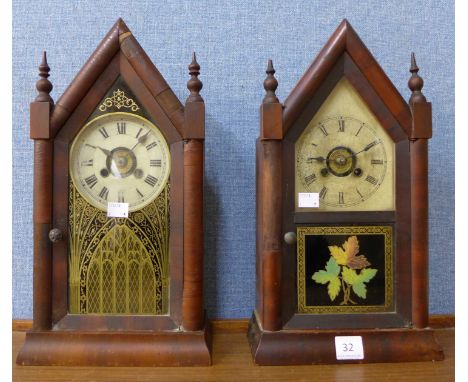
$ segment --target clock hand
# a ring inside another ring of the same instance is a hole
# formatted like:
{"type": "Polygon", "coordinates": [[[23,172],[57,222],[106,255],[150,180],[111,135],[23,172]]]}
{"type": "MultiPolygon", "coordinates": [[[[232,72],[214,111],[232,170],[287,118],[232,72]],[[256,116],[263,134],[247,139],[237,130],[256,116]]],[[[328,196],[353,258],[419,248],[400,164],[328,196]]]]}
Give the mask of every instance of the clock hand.
{"type": "Polygon", "coordinates": [[[99,146],[95,146],[98,148],[107,156],[106,161],[107,163],[110,158],[110,166],[106,164],[108,172],[109,171],[111,171],[114,176],[119,177],[121,177],[115,174],[119,174],[119,171],[116,164],[111,152],[112,151],[110,151],[99,146]]]}
{"type": "Polygon", "coordinates": [[[354,156],[358,155],[360,153],[367,151],[373,147],[380,143],[379,139],[374,141],[366,145],[362,150],[358,152],[353,155],[354,156]]]}
{"type": "Polygon", "coordinates": [[[147,133],[140,137],[139,136],[137,143],[129,150],[133,151],[136,146],[141,143],[142,145],[145,142],[150,132],[149,130],[147,133]]]}
{"type": "Polygon", "coordinates": [[[315,157],[311,157],[307,158],[307,162],[309,163],[315,160],[316,161],[320,163],[327,162],[325,163],[334,162],[340,165],[340,161],[346,160],[350,158],[356,157],[357,155],[361,153],[369,150],[373,147],[380,143],[380,141],[379,140],[375,140],[368,144],[361,150],[358,152],[346,157],[337,158],[333,159],[327,159],[321,156],[315,157]]]}
{"type": "Polygon", "coordinates": [[[110,151],[103,148],[99,146],[95,146],[98,148],[108,157],[110,157],[112,155],[110,151]]]}
{"type": "Polygon", "coordinates": [[[346,157],[345,158],[345,159],[349,159],[350,158],[355,157],[359,154],[366,151],[370,150],[373,147],[382,142],[378,140],[376,140],[366,145],[363,149],[358,152],[346,157]]]}
{"type": "Polygon", "coordinates": [[[328,159],[323,158],[325,157],[320,156],[318,157],[311,157],[307,158],[307,162],[312,162],[310,161],[316,160],[318,162],[323,163],[324,161],[328,162],[328,159]]]}

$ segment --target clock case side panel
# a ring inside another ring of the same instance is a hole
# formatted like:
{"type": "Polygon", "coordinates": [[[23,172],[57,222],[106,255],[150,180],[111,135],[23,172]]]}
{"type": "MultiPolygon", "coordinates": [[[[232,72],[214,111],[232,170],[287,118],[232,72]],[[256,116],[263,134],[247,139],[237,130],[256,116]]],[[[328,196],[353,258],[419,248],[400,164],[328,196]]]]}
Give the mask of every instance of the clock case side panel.
{"type": "Polygon", "coordinates": [[[260,318],[265,330],[279,330],[281,326],[281,294],[282,276],[281,263],[282,253],[281,249],[282,245],[281,208],[282,197],[281,192],[281,161],[282,142],[278,140],[265,140],[257,139],[257,146],[257,219],[256,235],[257,239],[256,252],[256,286],[257,292],[256,311],[260,318]]]}
{"type": "MultiPolygon", "coordinates": [[[[204,107],[202,117],[198,108],[192,113],[184,112],[184,108],[121,19],[119,19],[59,100],[50,118],[50,142],[55,151],[51,170],[53,181],[53,222],[52,227],[59,227],[62,232],[68,232],[68,148],[73,138],[111,86],[120,75],[145,108],[151,118],[162,131],[170,146],[172,161],[170,208],[171,229],[170,244],[170,314],[165,316],[103,316],[88,317],[67,314],[67,254],[68,244],[66,236],[52,245],[44,242],[52,248],[51,275],[51,306],[50,324],[37,326],[27,334],[25,344],[18,356],[17,363],[24,365],[169,366],[198,366],[211,364],[211,331],[205,320],[201,293],[196,293],[196,289],[202,289],[202,281],[200,277],[190,285],[191,295],[185,298],[185,303],[193,301],[199,305],[198,321],[190,328],[183,327],[183,298],[186,281],[184,277],[184,262],[191,261],[201,269],[203,260],[203,249],[187,253],[186,236],[184,232],[187,222],[194,220],[184,212],[185,186],[185,177],[195,172],[195,177],[203,177],[203,162],[193,165],[191,159],[186,159],[184,145],[191,140],[184,139],[187,131],[204,127],[204,107]],[[192,115],[197,121],[185,121],[192,115]],[[82,353],[83,346],[89,348],[88,352],[82,353]]],[[[198,145],[203,157],[203,139],[198,145]]],[[[197,241],[203,243],[203,231],[197,241]]],[[[196,197],[203,198],[202,189],[196,197]]],[[[194,271],[189,270],[186,274],[192,275],[194,271]]]]}
{"type": "Polygon", "coordinates": [[[255,314],[259,316],[265,330],[279,330],[281,326],[281,280],[282,236],[281,215],[282,195],[281,186],[282,180],[281,159],[283,130],[282,121],[283,107],[274,93],[278,83],[274,77],[275,70],[270,59],[266,72],[267,76],[264,82],[264,86],[267,93],[260,108],[260,135],[256,143],[256,289],[257,293],[255,314]]]}

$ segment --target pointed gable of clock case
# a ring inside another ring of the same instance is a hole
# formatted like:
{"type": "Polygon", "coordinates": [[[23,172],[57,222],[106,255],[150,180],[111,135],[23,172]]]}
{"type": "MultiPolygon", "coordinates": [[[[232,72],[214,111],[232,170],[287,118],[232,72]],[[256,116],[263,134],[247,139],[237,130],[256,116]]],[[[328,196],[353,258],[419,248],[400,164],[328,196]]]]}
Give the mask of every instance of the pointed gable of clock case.
{"type": "Polygon", "coordinates": [[[49,178],[35,183],[35,194],[52,194],[49,207],[44,207],[41,197],[35,199],[35,210],[43,211],[48,208],[45,230],[53,228],[57,234],[50,245],[48,237],[38,237],[34,257],[39,266],[34,276],[34,328],[27,336],[26,343],[16,361],[21,364],[156,366],[169,365],[206,365],[211,363],[206,333],[202,294],[203,228],[203,171],[204,103],[199,93],[203,85],[198,78],[200,68],[194,56],[189,68],[190,79],[187,86],[191,93],[183,106],[123,21],[119,19],[107,34],[72,82],[55,104],[44,96],[50,89],[39,90],[42,98],[31,104],[31,136],[37,145],[47,145],[48,161],[36,156],[36,168],[49,173],[49,178]],[[171,159],[170,177],[165,191],[138,214],[130,214],[128,219],[107,218],[104,211],[92,210],[92,206],[82,208],[86,203],[76,190],[70,175],[70,146],[84,125],[101,117],[121,113],[148,121],[159,129],[168,145],[171,159]],[[96,340],[100,344],[91,354],[84,354],[80,349],[96,340]],[[85,255],[70,257],[76,247],[85,255]],[[109,261],[109,249],[117,258],[109,261]],[[45,261],[43,256],[51,256],[52,262],[45,261]],[[129,345],[132,355],[126,349],[129,345]]]}
{"type": "Polygon", "coordinates": [[[288,96],[284,102],[284,129],[286,133],[302,114],[313,96],[316,97],[316,108],[320,105],[336,84],[343,76],[348,79],[382,122],[393,117],[393,121],[385,122],[385,126],[390,135],[396,140],[405,132],[408,137],[412,128],[411,112],[408,105],[347,20],[343,20],[288,96]],[[379,111],[388,112],[386,116],[379,117],[379,111]]]}
{"type": "MultiPolygon", "coordinates": [[[[346,19],[342,21],[282,105],[274,93],[278,85],[271,59],[268,64],[264,85],[266,94],[260,109],[260,134],[257,144],[257,293],[256,307],[249,328],[249,341],[255,362],[262,365],[337,363],[334,347],[334,335],[354,335],[363,337],[366,359],[357,362],[374,362],[441,359],[442,353],[430,332],[421,330],[421,317],[427,317],[427,306],[417,301],[427,292],[424,246],[427,239],[422,228],[417,243],[414,239],[415,228],[427,226],[427,219],[421,207],[415,212],[412,205],[425,190],[415,192],[414,181],[420,177],[420,170],[415,171],[414,163],[428,162],[423,153],[415,154],[414,142],[415,130],[426,130],[415,125],[431,124],[425,116],[430,118],[430,106],[423,97],[407,104],[346,19]],[[425,350],[420,353],[404,346],[410,340],[425,350]],[[379,349],[388,342],[393,343],[384,356],[379,349]],[[399,341],[394,337],[398,331],[399,341]]],[[[422,80],[412,79],[410,88],[415,95],[422,87],[422,80]]],[[[430,134],[420,133],[422,148],[430,134]]]]}

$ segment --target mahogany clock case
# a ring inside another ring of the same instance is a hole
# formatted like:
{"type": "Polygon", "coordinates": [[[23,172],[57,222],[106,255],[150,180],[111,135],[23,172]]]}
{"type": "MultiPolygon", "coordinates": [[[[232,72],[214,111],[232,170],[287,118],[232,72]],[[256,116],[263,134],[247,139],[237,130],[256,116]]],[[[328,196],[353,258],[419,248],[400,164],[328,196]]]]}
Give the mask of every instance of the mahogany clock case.
{"type": "Polygon", "coordinates": [[[278,83],[274,76],[275,71],[270,60],[265,83],[266,95],[260,108],[260,136],[257,142],[257,303],[249,328],[248,337],[254,361],[261,365],[275,365],[350,362],[387,362],[441,360],[444,354],[427,325],[428,310],[427,271],[427,142],[431,135],[431,106],[421,92],[422,82],[413,56],[409,86],[412,93],[409,103],[406,103],[348,22],[344,19],[282,105],[275,94],[278,83]],[[339,81],[345,77],[375,116],[395,145],[395,209],[386,211],[314,211],[297,209],[295,202],[295,143],[339,81]],[[376,278],[366,300],[358,298],[349,307],[346,301],[331,304],[325,287],[317,287],[310,280],[325,263],[331,245],[339,245],[352,235],[359,240],[362,247],[374,256],[370,261],[375,263],[376,278]],[[364,360],[336,361],[334,339],[338,336],[362,336],[365,356],[364,360]]]}
{"type": "Polygon", "coordinates": [[[199,93],[203,85],[198,78],[200,68],[194,55],[189,70],[191,77],[187,84],[190,94],[183,106],[122,20],[119,18],[59,100],[54,104],[49,95],[53,85],[47,80],[49,70],[45,54],[40,69],[40,79],[37,84],[39,95],[31,105],[31,137],[35,142],[34,199],[34,254],[33,329],[27,333],[26,341],[17,358],[17,363],[24,365],[186,366],[211,365],[210,334],[203,308],[203,184],[204,102],[199,93]],[[86,122],[96,116],[97,108],[109,93],[117,88],[126,90],[142,108],[139,113],[159,128],[170,148],[171,162],[169,205],[170,214],[169,257],[169,293],[166,313],[153,315],[119,314],[70,314],[68,263],[70,223],[68,219],[69,203],[69,157],[70,143],[86,122]]]}

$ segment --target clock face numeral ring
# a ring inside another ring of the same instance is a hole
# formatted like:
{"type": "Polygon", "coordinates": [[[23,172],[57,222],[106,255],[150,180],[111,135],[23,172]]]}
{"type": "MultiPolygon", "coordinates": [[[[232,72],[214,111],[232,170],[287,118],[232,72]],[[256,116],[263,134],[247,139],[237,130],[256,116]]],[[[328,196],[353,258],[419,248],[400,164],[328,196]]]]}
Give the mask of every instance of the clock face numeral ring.
{"type": "MultiPolygon", "coordinates": [[[[313,207],[322,210],[355,210],[392,209],[394,197],[392,166],[393,166],[394,147],[392,142],[382,127],[372,120],[360,120],[353,117],[340,115],[327,117],[320,120],[311,120],[295,143],[295,191],[298,195],[302,193],[315,193],[319,195],[319,207],[313,207]],[[370,198],[378,189],[382,198],[370,198]]],[[[296,207],[299,208],[299,197],[296,195],[296,207]]]]}

